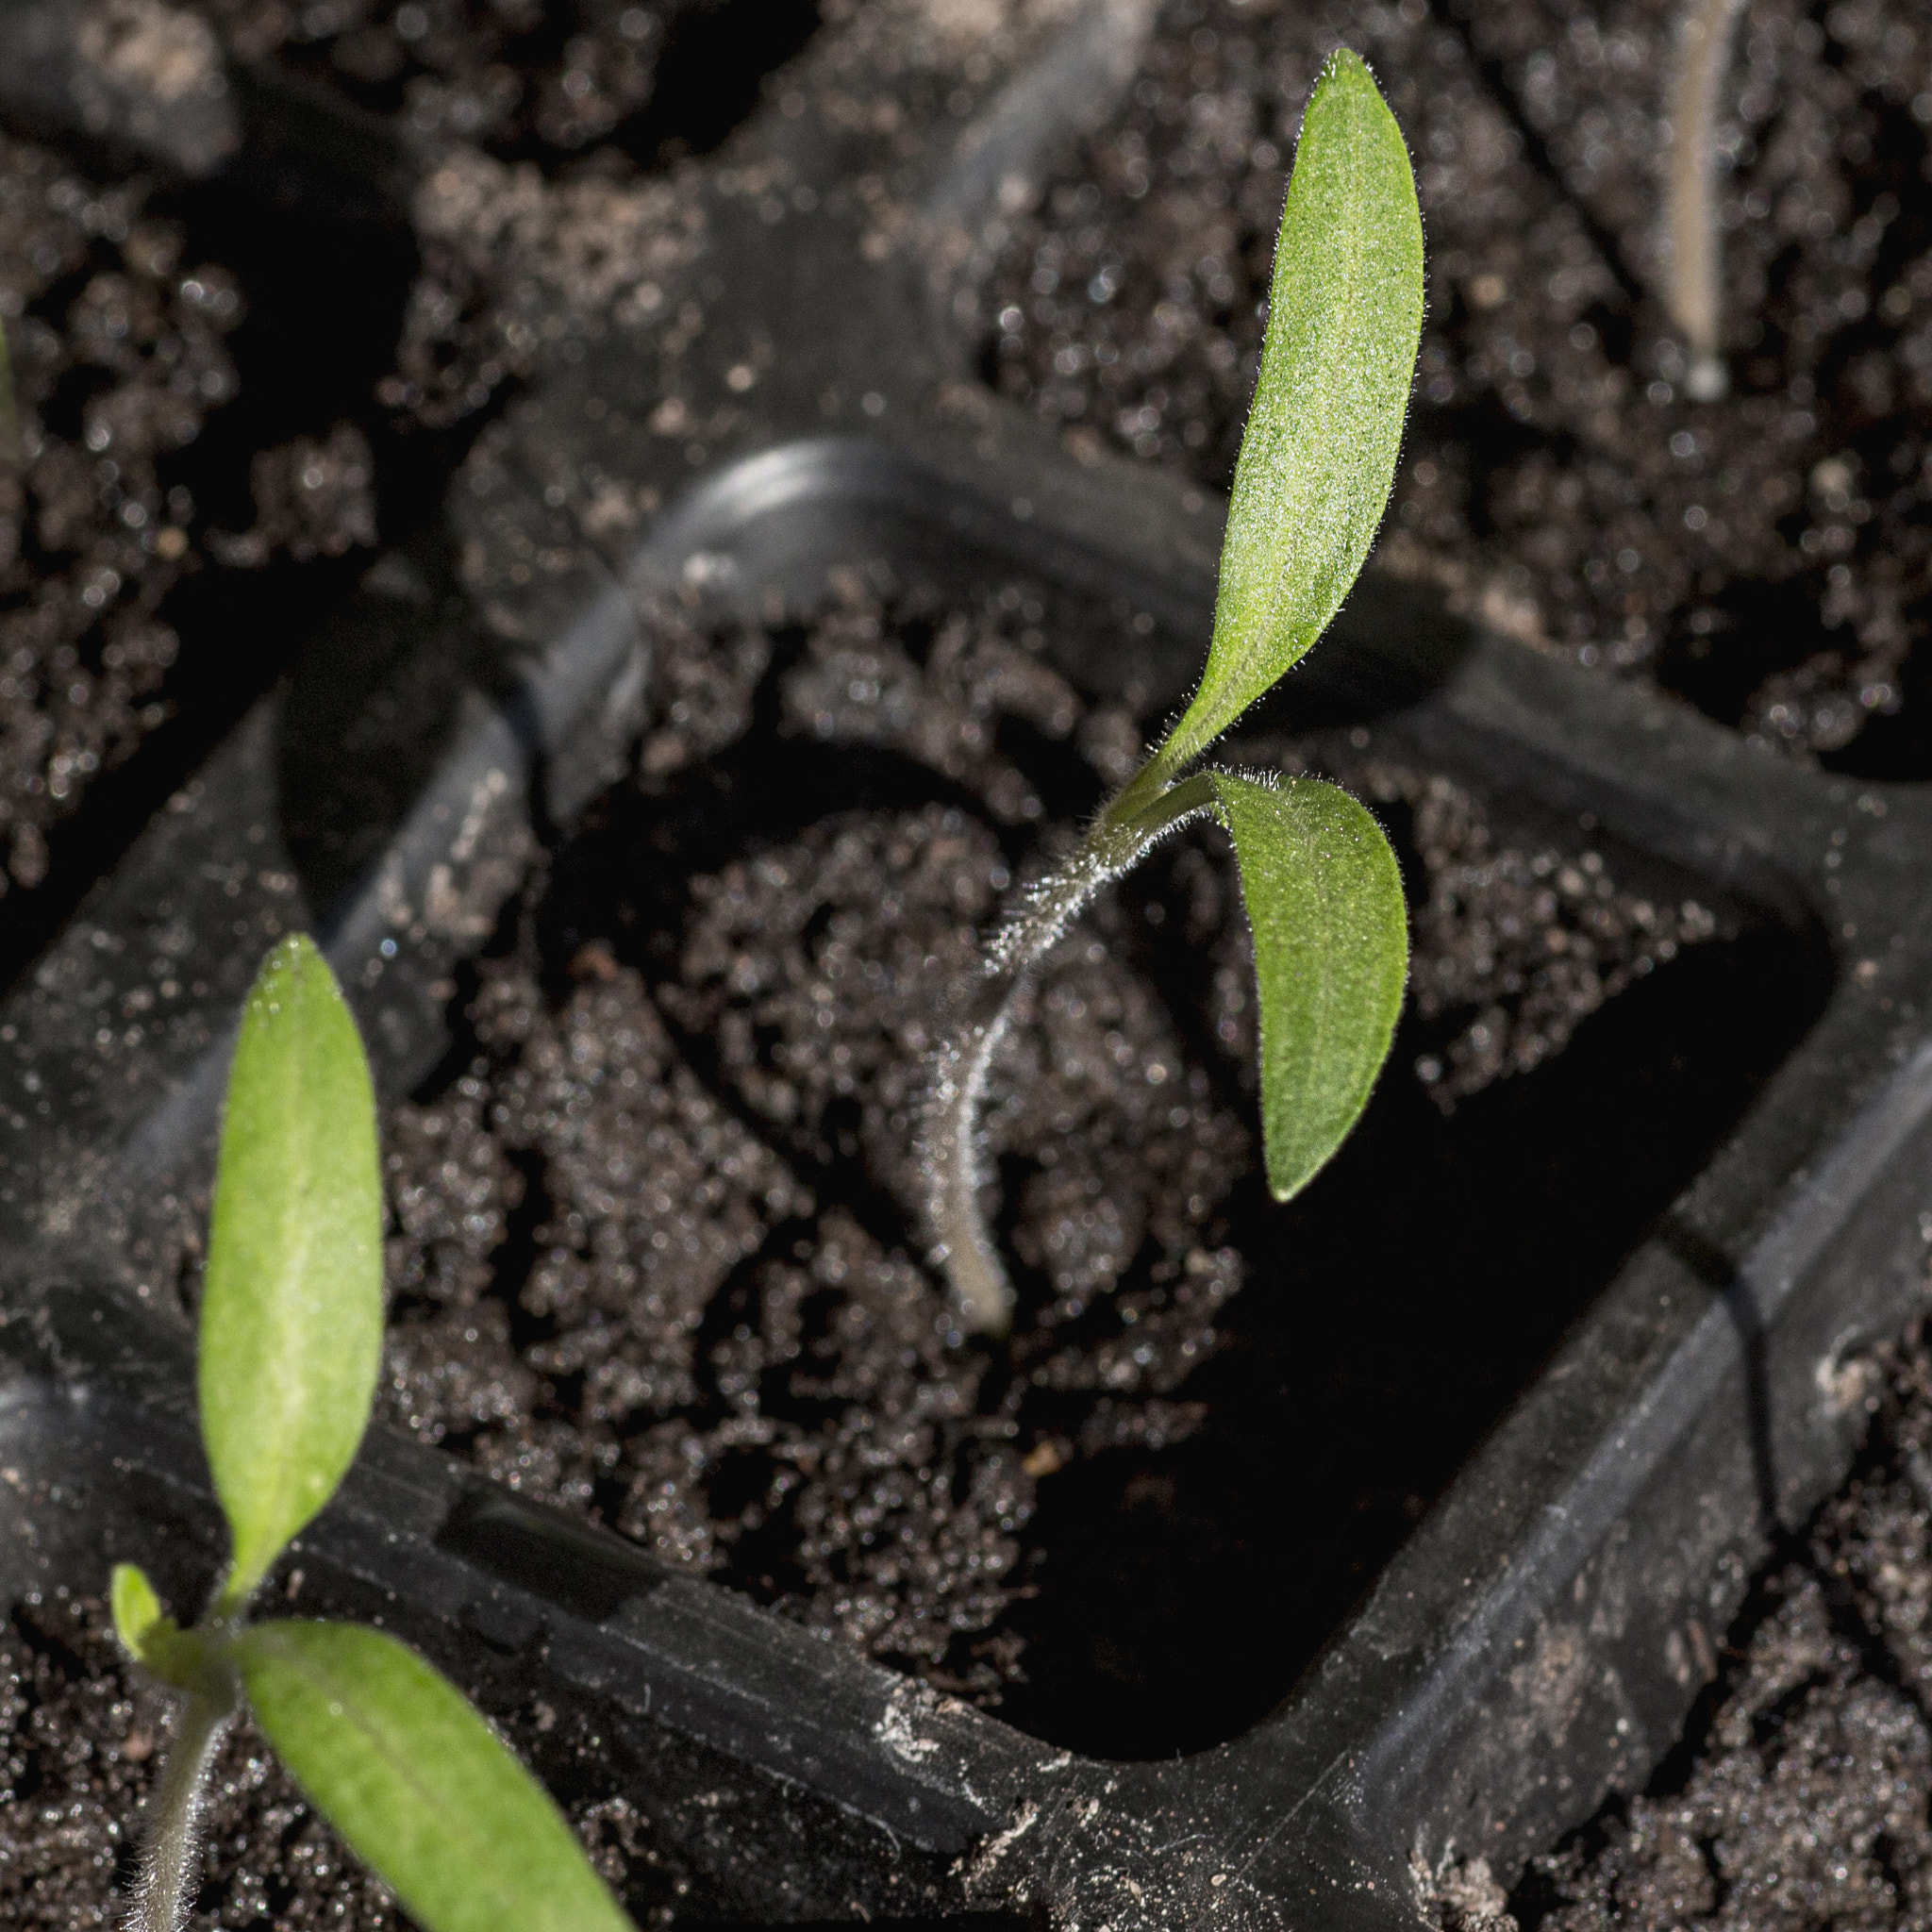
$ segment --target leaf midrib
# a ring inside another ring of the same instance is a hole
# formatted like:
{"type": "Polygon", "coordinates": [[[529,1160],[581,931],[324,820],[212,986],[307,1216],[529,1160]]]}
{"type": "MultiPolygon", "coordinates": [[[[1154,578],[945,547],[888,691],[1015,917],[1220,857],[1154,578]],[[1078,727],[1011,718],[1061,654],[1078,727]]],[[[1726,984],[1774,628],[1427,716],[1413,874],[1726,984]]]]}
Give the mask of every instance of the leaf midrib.
{"type": "MultiPolygon", "coordinates": [[[[493,1839],[470,1828],[463,1806],[449,1804],[447,1793],[438,1793],[421,1780],[408,1760],[363,1716],[352,1693],[345,1692],[323,1675],[298,1649],[292,1653],[277,1644],[269,1651],[272,1661],[297,1678],[321,1699],[331,1722],[348,1723],[361,1735],[375,1756],[394,1774],[425,1815],[442,1818],[441,1828],[452,1838],[461,1837],[466,1855],[490,1873],[493,1889],[508,1894],[519,1866],[507,1860],[499,1864],[491,1853],[493,1839]],[[340,1718],[330,1707],[340,1704],[340,1718]]],[[[557,1923],[548,1910],[541,1907],[540,1926],[557,1923]]],[[[411,1912],[420,1912],[423,1907],[411,1904],[411,1912]]],[[[382,1874],[386,1881],[395,1885],[389,1874],[382,1874]]]]}
{"type": "MultiPolygon", "coordinates": [[[[1347,113],[1346,142],[1337,143],[1346,176],[1342,201],[1346,260],[1342,280],[1343,304],[1353,308],[1357,291],[1363,288],[1367,228],[1361,195],[1357,192],[1362,171],[1360,159],[1365,130],[1362,105],[1351,86],[1341,103],[1347,113]]],[[[1303,561],[1292,548],[1280,566],[1267,609],[1267,620],[1252,641],[1245,667],[1251,670],[1274,630],[1278,613],[1290,597],[1289,579],[1303,561]]],[[[1322,392],[1331,392],[1342,387],[1338,379],[1345,371],[1347,359],[1342,330],[1326,330],[1320,347],[1322,392]]]]}

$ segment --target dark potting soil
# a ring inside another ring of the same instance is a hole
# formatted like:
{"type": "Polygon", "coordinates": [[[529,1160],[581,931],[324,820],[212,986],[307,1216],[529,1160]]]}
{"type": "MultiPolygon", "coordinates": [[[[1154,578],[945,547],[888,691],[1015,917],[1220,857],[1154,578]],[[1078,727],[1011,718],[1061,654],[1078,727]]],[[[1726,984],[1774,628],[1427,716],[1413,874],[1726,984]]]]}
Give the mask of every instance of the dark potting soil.
{"type": "MultiPolygon", "coordinates": [[[[164,1699],[127,1667],[103,1601],[61,1593],[19,1604],[0,1632],[0,1915],[9,1926],[74,1932],[121,1924],[117,1897],[132,1881],[139,1846],[140,1816],[171,1738],[173,1719],[164,1699]]],[[[250,1724],[233,1728],[217,1754],[208,1791],[201,1888],[192,1917],[196,1927],[349,1927],[355,1932],[408,1932],[415,1924],[320,1819],[250,1724]]],[[[640,1843],[638,1815],[625,1800],[590,1797],[565,1807],[601,1873],[622,1893],[632,1868],[656,1863],[640,1843]]],[[[583,1785],[596,1790],[594,1754],[584,1751],[583,1785]]],[[[640,1923],[656,1923],[667,1914],[640,1906],[640,1923]]]]}
{"type": "Polygon", "coordinates": [[[1538,1860],[1507,1902],[1482,1867],[1448,1870],[1436,1902],[1439,1923],[1461,1932],[1671,1932],[1679,1927],[1724,1928],[1724,1932],[1807,1932],[1816,1927],[1904,1928],[1924,1925],[1932,1907],[1932,1352],[1922,1325],[1857,1365],[1874,1422],[1869,1445],[1851,1479],[1766,1571],[1727,1644],[1704,1643],[1688,1663],[1712,1679],[1685,1741],[1643,1796],[1614,1805],[1567,1846],[1538,1860]]]}
{"type": "MultiPolygon", "coordinates": [[[[534,368],[540,351],[562,328],[594,335],[609,328],[662,328],[673,335],[669,277],[694,255],[705,225],[704,205],[685,175],[614,179],[596,172],[562,181],[546,178],[532,163],[506,163],[474,147],[456,146],[418,186],[411,209],[420,259],[395,345],[394,366],[375,387],[382,404],[434,432],[472,418],[534,368]]],[[[637,523],[641,510],[617,492],[590,507],[590,526],[602,534],[637,523]]]]}
{"type": "Polygon", "coordinates": [[[242,505],[252,481],[259,514],[247,533],[225,538],[211,528],[181,457],[240,387],[226,338],[243,319],[244,292],[233,274],[185,256],[182,227],[154,210],[141,183],[104,186],[82,178],[46,150],[0,138],[0,296],[11,368],[11,422],[0,420],[9,448],[0,453],[0,812],[6,843],[1,886],[37,887],[48,870],[47,832],[75,809],[97,775],[125,758],[167,717],[164,689],[180,643],[161,607],[177,583],[213,553],[260,564],[275,553],[338,556],[374,539],[368,443],[353,425],[242,458],[242,505]]]}
{"type": "Polygon", "coordinates": [[[0,306],[10,359],[12,419],[0,426],[0,890],[39,888],[31,899],[8,896],[0,978],[23,963],[198,757],[275,676],[366,568],[371,545],[401,535],[446,458],[423,439],[399,453],[371,391],[391,361],[411,266],[408,239],[264,211],[235,183],[170,188],[140,178],[99,181],[43,147],[0,137],[0,306]],[[348,314],[333,299],[352,259],[366,300],[348,314]],[[383,503],[403,508],[379,529],[383,503]]]}
{"type": "Polygon", "coordinates": [[[597,167],[658,164],[715,146],[755,107],[763,76],[802,46],[818,21],[815,0],[192,0],[219,33],[232,59],[247,67],[271,62],[433,141],[451,140],[481,146],[502,160],[534,160],[549,170],[597,148],[597,167]]]}
{"type": "Polygon", "coordinates": [[[1658,237],[1676,11],[1635,0],[1308,6],[1283,0],[1168,0],[1127,101],[1109,127],[1082,144],[1036,211],[1011,219],[982,309],[988,378],[1060,425],[1076,450],[1113,445],[1226,487],[1251,392],[1282,185],[1307,93],[1328,49],[1346,42],[1369,58],[1411,146],[1424,218],[1430,291],[1414,406],[1380,557],[1395,571],[1441,583],[1459,606],[1541,646],[1674,690],[1755,739],[1870,776],[1932,773],[1932,665],[1911,655],[1926,618],[1932,514],[1926,463],[1932,396],[1932,199],[1926,189],[1926,23],[1906,0],[1750,0],[1719,113],[1728,398],[1700,405],[1685,396],[1686,354],[1664,314],[1658,237]]]}
{"type": "Polygon", "coordinates": [[[454,999],[458,1041],[442,1074],[384,1124],[393,1214],[389,1414],[514,1487],[559,1501],[1063,1744],[1157,1757],[1231,1735],[1272,1706],[1537,1362],[1698,1164],[1788,1043],[1790,989],[1817,976],[1806,942],[1666,889],[1574,831],[1500,827],[1474,794],[1354,735],[1235,753],[1341,773],[1375,800],[1398,842],[1414,905],[1416,996],[1374,1107],[1330,1171],[1288,1209],[1272,1208],[1255,1171],[1253,993],[1230,862],[1212,839],[1177,841],[1110,895],[1065,942],[998,1062],[988,1120],[1021,1310],[1008,1343],[968,1339],[922,1253],[913,1138],[924,1061],[999,900],[1096,805],[1140,738],[1124,712],[1086,703],[1046,662],[1043,604],[1023,586],[960,605],[908,593],[883,607],[852,581],[822,620],[711,637],[659,614],[652,646],[657,709],[627,780],[533,876],[454,999]],[[1445,1256],[1484,1254],[1482,1306],[1441,1292],[1445,1256]]]}

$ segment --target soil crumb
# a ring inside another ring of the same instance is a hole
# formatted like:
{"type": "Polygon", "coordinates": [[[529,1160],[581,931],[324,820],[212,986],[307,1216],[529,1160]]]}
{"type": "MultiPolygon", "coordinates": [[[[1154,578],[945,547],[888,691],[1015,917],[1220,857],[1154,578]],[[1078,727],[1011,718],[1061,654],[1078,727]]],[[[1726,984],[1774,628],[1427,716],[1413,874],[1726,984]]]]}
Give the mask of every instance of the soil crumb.
{"type": "MultiPolygon", "coordinates": [[[[8,1925],[72,1932],[117,1925],[138,1857],[142,1812],[174,1733],[169,1700],[139,1678],[120,1649],[105,1602],[62,1591],[15,1606],[10,1622],[0,1628],[0,1914],[8,1925]]],[[[202,1883],[192,1918],[197,1927],[351,1927],[356,1932],[414,1932],[416,1924],[322,1820],[245,1719],[230,1731],[215,1756],[205,1815],[202,1883]]],[[[632,1855],[639,1851],[636,1813],[624,1800],[587,1800],[565,1807],[602,1875],[622,1892],[632,1855]]]]}
{"type": "Polygon", "coordinates": [[[1706,1726],[1666,1771],[1662,1789],[1610,1808],[1571,1844],[1535,1862],[1510,1904],[1514,1923],[1543,1932],[1660,1932],[1700,1926],[1786,1932],[1825,1925],[1900,1928],[1923,1924],[1932,1903],[1932,1639],[1926,1618],[1932,1585],[1932,1357],[1923,1322],[1861,1365],[1874,1422],[1870,1445],[1846,1487],[1820,1509],[1804,1540],[1763,1577],[1732,1641],[1706,1726]]]}
{"type": "MultiPolygon", "coordinates": [[[[1907,660],[1923,625],[1932,524],[1924,458],[1932,235],[1923,187],[1924,21],[1898,0],[1816,11],[1792,0],[1756,0],[1743,10],[1719,119],[1728,396],[1705,404],[1686,396],[1687,355],[1662,309],[1657,240],[1673,16],[1638,0],[1471,9],[1170,0],[1127,102],[1109,127],[1085,143],[1037,210],[1005,221],[1004,253],[981,302],[992,378],[1090,450],[1108,443],[1226,487],[1252,390],[1282,187],[1307,93],[1328,49],[1346,42],[1369,58],[1414,153],[1428,246],[1429,302],[1411,422],[1380,556],[1391,569],[1440,583],[1461,608],[1534,643],[1683,693],[1721,721],[1803,758],[1840,755],[1924,682],[1907,660]]],[[[1903,721],[1857,754],[1892,776],[1928,770],[1924,724],[1903,721]]]]}
{"type": "MultiPolygon", "coordinates": [[[[1212,841],[1183,841],[1149,869],[1146,897],[1107,900],[1063,944],[1015,1025],[996,1070],[986,1127],[1001,1183],[1001,1238],[1022,1267],[1022,1311],[1008,1344],[968,1341],[940,1282],[922,1266],[915,1137],[926,1059],[1004,895],[1098,803],[1128,724],[1089,705],[1046,659],[1043,605],[1023,585],[962,609],[910,594],[883,606],[855,581],[813,622],[712,637],[661,611],[654,620],[654,704],[634,773],[529,886],[464,990],[450,1076],[384,1124],[393,1220],[388,1407],[394,1420],[519,1489],[563,1502],[952,1691],[993,1702],[1024,1671],[1008,1612],[1035,1588],[1024,1538],[1042,1481],[1087,1457],[1183,1442],[1204,1414],[1187,1386],[1223,1345],[1222,1313],[1245,1274],[1229,1235],[1228,1194],[1254,1167],[1252,973],[1231,860],[1212,841]],[[1183,956],[1195,967],[1178,1009],[1159,961],[1183,956]]],[[[1248,749],[1291,769],[1340,769],[1386,808],[1417,892],[1417,987],[1443,1043],[1414,1074],[1445,1105],[1550,1058],[1584,1014],[1715,924],[1696,906],[1657,906],[1618,889],[1601,854],[1517,844],[1452,782],[1344,744],[1340,758],[1289,743],[1248,749]]]]}

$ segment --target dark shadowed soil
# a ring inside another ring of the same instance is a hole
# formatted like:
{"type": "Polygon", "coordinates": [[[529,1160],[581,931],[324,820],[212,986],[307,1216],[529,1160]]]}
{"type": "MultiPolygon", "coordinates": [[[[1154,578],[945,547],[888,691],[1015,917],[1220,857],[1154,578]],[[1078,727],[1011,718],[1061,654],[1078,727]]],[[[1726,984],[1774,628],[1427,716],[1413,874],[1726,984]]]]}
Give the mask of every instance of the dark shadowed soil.
{"type": "Polygon", "coordinates": [[[1911,651],[1927,617],[1927,428],[1932,425],[1932,200],[1926,189],[1926,22],[1906,0],[1750,0],[1720,110],[1729,397],[1701,405],[1683,394],[1686,359],[1658,299],[1662,89],[1672,69],[1672,9],[1634,0],[1535,0],[1505,8],[1418,0],[1371,8],[1270,0],[1169,0],[1125,108],[1074,156],[1038,210],[1013,220],[982,309],[989,379],[1062,425],[1076,449],[1112,444],[1225,488],[1251,391],[1282,185],[1306,95],[1325,52],[1346,42],[1371,60],[1414,153],[1429,260],[1429,306],[1409,435],[1380,555],[1392,569],[1441,583],[1463,608],[1547,648],[1674,690],[1756,739],[1873,776],[1932,772],[1932,694],[1911,651]]]}
{"type": "Polygon", "coordinates": [[[402,116],[412,131],[511,149],[525,144],[572,152],[604,137],[652,96],[669,8],[628,0],[586,0],[546,7],[541,0],[428,0],[428,4],[391,6],[358,0],[302,6],[284,0],[203,0],[199,8],[220,30],[232,58],[245,65],[276,58],[285,67],[343,92],[372,112],[402,116]]]}
{"type": "Polygon", "coordinates": [[[417,253],[407,232],[373,225],[365,213],[270,207],[246,177],[184,185],[142,177],[99,179],[41,145],[0,138],[0,311],[11,361],[11,423],[0,411],[0,982],[35,957],[87,888],[251,703],[299,659],[313,680],[329,676],[329,650],[308,647],[354,592],[376,547],[405,541],[434,512],[465,438],[398,429],[374,391],[393,368],[417,253]]]}
{"type": "MultiPolygon", "coordinates": [[[[9,1927],[72,1932],[121,1924],[115,1893],[131,1881],[138,1851],[141,1814],[173,1730],[164,1698],[138,1680],[119,1649],[105,1603],[62,1592],[19,1605],[0,1633],[0,1916],[9,1927]]],[[[244,1724],[228,1734],[216,1757],[206,1813],[203,1884],[193,1910],[197,1928],[347,1928],[347,1932],[404,1932],[415,1924],[317,1816],[252,1727],[244,1724]]],[[[603,1875],[622,1891],[631,1864],[652,1862],[638,1841],[637,1815],[623,1800],[587,1800],[566,1807],[603,1875]]]]}
{"type": "MultiPolygon", "coordinates": [[[[437,511],[444,480],[493,401],[528,367],[545,319],[647,320],[664,301],[664,275],[691,251],[691,198],[625,159],[564,183],[467,144],[450,125],[445,162],[422,188],[417,228],[328,195],[283,208],[264,164],[199,185],[99,177],[48,148],[0,137],[0,318],[11,370],[0,402],[0,892],[45,886],[29,903],[13,897],[0,950],[0,979],[25,962],[145,817],[351,592],[373,546],[405,541],[437,511]]],[[[577,82],[581,73],[618,74],[617,45],[659,32],[647,9],[586,8],[598,18],[577,33],[558,8],[266,7],[214,9],[260,57],[344,59],[373,88],[357,34],[403,35],[425,59],[452,61],[487,93],[503,47],[558,61],[551,92],[600,129],[608,117],[577,82]]],[[[756,74],[733,118],[756,99],[756,74]]]]}
{"type": "Polygon", "coordinates": [[[1668,1932],[1676,1927],[1721,1927],[1732,1932],[1805,1932],[1819,1926],[1886,1928],[1924,1925],[1932,1904],[1932,1351],[1918,1327],[1899,1345],[1879,1350],[1872,1366],[1873,1439],[1854,1475],[1761,1579],[1687,1740],[1643,1797],[1614,1807],[1568,1847],[1537,1861],[1507,1908],[1499,1889],[1457,1874],[1438,1916],[1462,1932],[1538,1927],[1542,1932],[1668,1932]]]}
{"type": "Polygon", "coordinates": [[[441,1076],[385,1123],[393,1214],[389,1412],[515,1487],[585,1509],[651,1546],[1069,1744],[1155,1755],[1228,1735],[1271,1704],[1778,1056],[1758,983],[1807,984],[1807,953],[1657,879],[1622,881],[1623,858],[1557,827],[1525,838],[1457,784],[1353,737],[1247,746],[1256,762],[1339,771],[1375,801],[1397,839],[1415,907],[1416,1008],[1364,1127],[1322,1182],[1286,1211],[1269,1208],[1255,1171],[1252,988],[1229,859],[1212,838],[1176,843],[1111,897],[1063,944],[997,1067],[989,1122],[1022,1311],[1008,1343],[966,1339],[923,1256],[914,1134],[925,1058],[1000,898],[1097,803],[1135,726],[1085,702],[1044,660],[1041,603],[1022,586],[958,608],[910,596],[884,609],[858,592],[818,623],[712,639],[661,621],[653,657],[658,706],[635,771],[530,884],[457,996],[459,1041],[441,1076]],[[1429,1257],[1483,1241],[1493,1288],[1479,1317],[1445,1305],[1429,1257]],[[1362,1405],[1413,1424],[1361,1440],[1362,1405]],[[1582,1091],[1597,1091],[1597,1125],[1572,1124],[1582,1091]],[[1634,1106],[1647,1121],[1638,1154],[1619,1126],[1634,1106]]]}
{"type": "Polygon", "coordinates": [[[504,160],[533,160],[551,171],[594,149],[600,171],[658,164],[714,146],[755,105],[763,75],[800,48],[818,21],[810,0],[192,0],[220,34],[231,60],[248,68],[268,64],[397,123],[421,139],[474,143],[504,160]]]}
{"type": "Polygon", "coordinates": [[[275,558],[336,558],[375,540],[370,447],[354,425],[268,447],[192,450],[241,387],[228,339],[244,322],[247,296],[236,275],[191,254],[182,224],[154,206],[143,183],[93,183],[42,148],[0,138],[0,304],[11,365],[10,416],[0,402],[0,886],[35,887],[47,875],[49,831],[72,814],[103,773],[124,760],[168,717],[179,641],[170,592],[209,560],[258,568],[275,558]],[[215,521],[227,513],[246,527],[225,533],[215,521]]]}
{"type": "Polygon", "coordinates": [[[703,218],[702,195],[677,165],[712,152],[756,108],[767,76],[804,46],[820,22],[816,0],[192,0],[215,31],[231,69],[273,97],[266,113],[312,117],[319,97],[344,117],[333,137],[343,144],[369,143],[379,115],[424,167],[411,209],[416,270],[389,365],[371,379],[394,425],[443,432],[500,402],[561,329],[600,333],[610,325],[670,329],[664,275],[682,260],[703,218]]]}

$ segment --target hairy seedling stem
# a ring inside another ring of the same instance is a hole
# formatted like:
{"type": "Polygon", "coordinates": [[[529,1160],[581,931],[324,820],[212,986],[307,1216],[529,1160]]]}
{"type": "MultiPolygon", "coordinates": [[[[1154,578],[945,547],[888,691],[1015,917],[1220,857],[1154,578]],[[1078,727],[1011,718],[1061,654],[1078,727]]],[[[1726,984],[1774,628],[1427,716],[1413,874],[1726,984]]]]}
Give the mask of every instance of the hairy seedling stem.
{"type": "Polygon", "coordinates": [[[978,1201],[985,1178],[978,1123],[992,1061],[1034,971],[1100,890],[1131,869],[1162,838],[1206,813],[1220,816],[1210,782],[1202,774],[1171,789],[1136,811],[1128,789],[1099,817],[1074,857],[1030,891],[990,947],[984,973],[935,1069],[923,1167],[932,1178],[928,1208],[937,1259],[942,1262],[974,1328],[1002,1334],[1009,1320],[1012,1291],[978,1201]]]}
{"type": "Polygon", "coordinates": [[[190,1693],[180,1708],[177,1730],[152,1799],[149,1824],[143,1839],[141,1868],[128,1922],[129,1932],[179,1932],[186,1920],[199,1862],[200,1824],[208,1775],[215,1752],[236,1711],[236,1699],[218,1702],[200,1691],[190,1693]]]}

